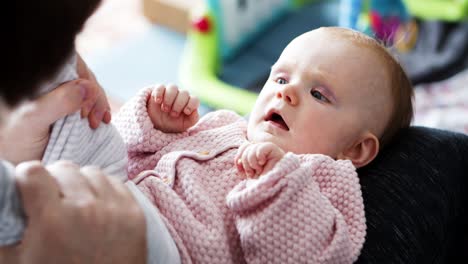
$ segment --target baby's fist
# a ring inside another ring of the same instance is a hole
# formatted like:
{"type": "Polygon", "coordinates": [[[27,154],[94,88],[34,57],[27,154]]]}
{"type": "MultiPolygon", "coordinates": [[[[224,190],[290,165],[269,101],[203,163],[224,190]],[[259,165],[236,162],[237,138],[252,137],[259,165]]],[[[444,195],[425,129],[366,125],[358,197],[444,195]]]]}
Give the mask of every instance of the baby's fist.
{"type": "Polygon", "coordinates": [[[155,128],[163,132],[172,133],[184,132],[198,121],[199,117],[198,112],[199,102],[198,98],[191,96],[186,90],[181,90],[175,85],[159,85],[154,88],[147,104],[148,112],[150,118],[155,128]]]}
{"type": "Polygon", "coordinates": [[[281,148],[274,144],[269,142],[253,143],[247,142],[242,145],[239,149],[237,154],[235,158],[235,162],[237,166],[239,172],[243,173],[247,178],[256,178],[266,173],[271,170],[274,166],[285,154],[285,153],[281,148]]]}

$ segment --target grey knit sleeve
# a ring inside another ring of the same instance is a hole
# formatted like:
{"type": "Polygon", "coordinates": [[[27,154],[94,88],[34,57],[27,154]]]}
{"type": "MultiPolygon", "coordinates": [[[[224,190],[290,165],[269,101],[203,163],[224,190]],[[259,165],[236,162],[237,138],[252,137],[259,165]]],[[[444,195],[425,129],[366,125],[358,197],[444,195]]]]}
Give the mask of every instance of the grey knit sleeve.
{"type": "MultiPolygon", "coordinates": [[[[94,130],[89,127],[87,119],[81,119],[80,113],[76,112],[61,119],[54,123],[48,145],[43,156],[42,162],[47,165],[59,160],[67,160],[75,162],[81,166],[92,165],[100,167],[106,174],[118,177],[123,180],[127,179],[126,169],[127,159],[126,149],[122,139],[115,128],[111,125],[101,124],[98,128],[94,130]]],[[[41,93],[46,93],[54,89],[63,83],[77,78],[77,57],[74,52],[62,67],[61,71],[57,73],[55,77],[43,85],[40,89],[41,93]]]]}
{"type": "MultiPolygon", "coordinates": [[[[59,160],[69,160],[75,162],[81,166],[92,165],[100,167],[107,174],[118,178],[123,181],[127,179],[126,169],[127,159],[127,154],[123,141],[115,128],[111,125],[101,124],[99,128],[95,130],[89,128],[87,119],[80,119],[80,114],[76,113],[68,116],[56,122],[53,127],[48,145],[43,158],[43,163],[46,165],[59,160]]],[[[9,163],[4,161],[0,161],[0,246],[9,245],[14,243],[20,240],[24,226],[24,217],[22,212],[19,194],[16,188],[14,177],[14,167],[9,163]]]]}
{"type": "Polygon", "coordinates": [[[24,218],[19,195],[15,184],[14,177],[15,168],[11,164],[5,161],[0,161],[0,246],[4,246],[13,244],[17,242],[21,239],[25,225],[24,218]]]}
{"type": "Polygon", "coordinates": [[[54,124],[47,147],[42,160],[45,165],[52,163],[59,160],[69,160],[81,166],[85,166],[90,165],[99,167],[107,174],[118,178],[123,181],[127,179],[126,164],[127,166],[127,153],[124,142],[115,127],[111,124],[107,125],[102,123],[98,128],[94,130],[89,127],[87,119],[82,119],[78,112],[58,121],[54,124]]]}
{"type": "MultiPolygon", "coordinates": [[[[15,169],[13,165],[5,161],[0,161],[0,246],[10,245],[16,243],[21,239],[25,225],[25,220],[21,204],[19,193],[17,190],[14,178],[15,169]]],[[[76,70],[76,54],[72,54],[63,66],[61,70],[50,80],[42,85],[39,90],[39,94],[43,94],[48,92],[63,83],[77,78],[78,76],[76,70]]]]}
{"type": "MultiPolygon", "coordinates": [[[[127,179],[126,172],[127,154],[123,141],[115,128],[111,125],[101,124],[99,128],[95,130],[89,128],[87,119],[81,119],[79,113],[68,116],[56,122],[53,127],[48,145],[43,158],[43,163],[47,165],[59,160],[69,160],[75,162],[81,166],[92,165],[102,168],[105,173],[114,177],[117,177],[123,181],[127,179]]],[[[19,195],[15,185],[14,176],[15,168],[9,163],[4,161],[0,161],[0,246],[10,245],[13,244],[21,239],[25,223],[24,216],[19,195]]]]}

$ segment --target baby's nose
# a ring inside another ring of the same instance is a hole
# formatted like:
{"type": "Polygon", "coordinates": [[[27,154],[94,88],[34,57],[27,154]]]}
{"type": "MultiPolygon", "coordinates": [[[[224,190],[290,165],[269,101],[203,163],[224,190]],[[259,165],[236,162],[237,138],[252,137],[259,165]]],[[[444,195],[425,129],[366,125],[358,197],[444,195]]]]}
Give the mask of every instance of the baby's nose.
{"type": "Polygon", "coordinates": [[[277,92],[276,96],[277,98],[285,100],[286,102],[287,103],[293,106],[297,105],[299,102],[299,97],[297,96],[297,92],[295,88],[291,85],[286,85],[283,89],[277,92]]]}

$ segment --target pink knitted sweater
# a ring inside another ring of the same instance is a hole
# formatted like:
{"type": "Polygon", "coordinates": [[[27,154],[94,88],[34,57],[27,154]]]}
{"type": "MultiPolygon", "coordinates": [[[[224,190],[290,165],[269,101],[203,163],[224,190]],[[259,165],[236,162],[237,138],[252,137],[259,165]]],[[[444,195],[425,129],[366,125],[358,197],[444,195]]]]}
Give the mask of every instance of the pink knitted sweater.
{"type": "Polygon", "coordinates": [[[246,139],[246,121],[235,113],[228,111],[218,111],[206,115],[193,127],[184,133],[166,134],[154,129],[146,111],[146,102],[151,90],[147,89],[142,91],[125,105],[114,122],[127,144],[129,159],[128,175],[158,208],[178,247],[183,263],[351,263],[356,260],[364,243],[366,227],[363,202],[358,177],[351,162],[342,160],[336,161],[324,155],[298,155],[289,152],[275,166],[272,170],[258,179],[242,180],[233,161],[238,148],[246,139]]]}

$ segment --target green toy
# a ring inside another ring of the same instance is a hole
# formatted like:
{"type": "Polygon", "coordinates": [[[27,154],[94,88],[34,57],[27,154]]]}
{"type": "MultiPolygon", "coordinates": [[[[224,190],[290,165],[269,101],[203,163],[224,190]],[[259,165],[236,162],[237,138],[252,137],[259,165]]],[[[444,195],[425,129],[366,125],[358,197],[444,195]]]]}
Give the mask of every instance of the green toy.
{"type": "Polygon", "coordinates": [[[206,10],[194,21],[194,28],[188,32],[187,43],[184,53],[180,74],[180,80],[182,87],[187,87],[207,105],[214,108],[224,108],[233,110],[241,114],[245,114],[249,112],[255,101],[257,95],[253,92],[235,87],[219,80],[216,74],[221,66],[221,59],[217,39],[217,35],[213,21],[213,16],[206,10]],[[205,31],[204,24],[209,27],[205,31]]]}
{"type": "Polygon", "coordinates": [[[468,17],[468,0],[403,0],[410,13],[414,16],[422,19],[429,20],[441,20],[445,21],[454,22],[464,20],[468,17]]]}
{"type": "Polygon", "coordinates": [[[206,0],[204,6],[194,12],[193,24],[187,35],[187,39],[180,70],[180,82],[183,87],[187,87],[191,92],[199,97],[203,103],[212,108],[221,108],[234,110],[240,114],[245,114],[249,113],[257,97],[257,93],[225,83],[216,76],[220,71],[223,61],[236,56],[249,41],[254,41],[259,34],[273,22],[279,19],[289,11],[293,10],[313,1],[309,0],[270,0],[266,1],[250,0],[206,0]],[[240,22],[243,29],[236,28],[240,22]],[[254,9],[245,11],[247,7],[254,9]],[[258,18],[252,16],[258,13],[258,18]],[[263,11],[258,7],[263,7],[263,11]],[[237,23],[228,23],[233,21],[237,23]]]}

